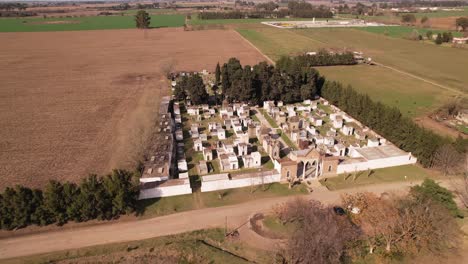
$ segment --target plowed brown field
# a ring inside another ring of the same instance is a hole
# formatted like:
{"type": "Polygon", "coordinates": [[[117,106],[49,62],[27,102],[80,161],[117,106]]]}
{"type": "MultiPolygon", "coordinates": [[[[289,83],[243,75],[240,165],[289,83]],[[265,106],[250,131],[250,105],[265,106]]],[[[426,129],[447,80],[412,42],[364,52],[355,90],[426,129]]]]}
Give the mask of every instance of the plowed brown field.
{"type": "Polygon", "coordinates": [[[165,64],[173,62],[176,70],[213,70],[217,62],[223,62],[234,56],[240,58],[242,63],[253,64],[266,59],[233,31],[199,31],[185,32],[180,29],[162,29],[143,31],[134,30],[22,33],[0,33],[0,191],[6,186],[21,184],[33,187],[41,187],[50,179],[75,181],[89,173],[104,174],[117,167],[132,168],[140,155],[157,117],[156,111],[159,98],[168,92],[168,85],[162,73],[165,64]]]}

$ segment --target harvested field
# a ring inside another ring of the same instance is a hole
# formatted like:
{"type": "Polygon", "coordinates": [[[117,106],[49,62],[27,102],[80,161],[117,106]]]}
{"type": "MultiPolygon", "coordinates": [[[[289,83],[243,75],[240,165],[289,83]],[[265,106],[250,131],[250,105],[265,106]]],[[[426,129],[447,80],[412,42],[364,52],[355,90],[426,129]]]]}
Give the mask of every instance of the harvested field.
{"type": "Polygon", "coordinates": [[[203,31],[185,32],[181,29],[159,29],[144,31],[136,30],[24,33],[0,33],[0,62],[2,86],[0,90],[0,118],[2,128],[0,132],[0,191],[6,186],[21,184],[33,187],[43,186],[49,179],[76,181],[89,173],[103,174],[116,167],[133,168],[155,123],[157,104],[160,97],[168,92],[168,84],[162,73],[165,64],[174,64],[176,70],[214,70],[216,63],[225,61],[234,56],[239,57],[244,63],[254,64],[265,59],[262,55],[232,31],[203,31]]]}

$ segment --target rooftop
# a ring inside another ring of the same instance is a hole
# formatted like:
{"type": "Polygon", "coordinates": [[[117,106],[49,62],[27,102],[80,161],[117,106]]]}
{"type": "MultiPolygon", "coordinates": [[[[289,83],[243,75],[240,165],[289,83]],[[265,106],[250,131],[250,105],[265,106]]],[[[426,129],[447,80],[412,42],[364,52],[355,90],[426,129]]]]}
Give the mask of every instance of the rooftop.
{"type": "Polygon", "coordinates": [[[357,149],[355,150],[366,159],[368,160],[372,160],[385,158],[401,156],[407,155],[407,153],[401,150],[395,146],[393,145],[384,145],[386,146],[370,147],[369,147],[357,149]]]}

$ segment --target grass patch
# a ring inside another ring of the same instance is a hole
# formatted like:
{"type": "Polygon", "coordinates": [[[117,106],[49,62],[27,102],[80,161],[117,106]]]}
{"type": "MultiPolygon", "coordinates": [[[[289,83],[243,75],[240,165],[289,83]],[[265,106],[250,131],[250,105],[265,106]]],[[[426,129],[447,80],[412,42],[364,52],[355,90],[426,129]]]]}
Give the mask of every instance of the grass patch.
{"type": "MultiPolygon", "coordinates": [[[[385,35],[387,36],[399,38],[404,38],[409,37],[411,33],[415,30],[426,39],[426,34],[429,30],[434,34],[442,33],[448,31],[446,30],[431,29],[425,28],[420,28],[405,26],[381,26],[379,27],[362,27],[357,29],[368,32],[385,35]]],[[[454,31],[450,31],[454,37],[461,37],[463,34],[460,32],[454,31]]]]}
{"type": "Polygon", "coordinates": [[[285,133],[281,132],[281,135],[280,135],[283,140],[292,150],[296,150],[298,149],[297,147],[290,139],[285,133]]]}
{"type": "Polygon", "coordinates": [[[139,201],[138,210],[140,213],[140,217],[147,218],[165,215],[185,211],[207,207],[216,207],[230,205],[249,201],[254,199],[258,199],[283,196],[307,194],[308,192],[306,186],[302,185],[298,185],[289,190],[288,184],[273,183],[271,184],[260,185],[249,187],[223,190],[211,192],[198,193],[185,195],[159,198],[143,200],[139,201]],[[197,194],[201,201],[197,205],[196,196],[197,194]]]}
{"type": "Polygon", "coordinates": [[[405,166],[400,166],[381,169],[373,170],[369,177],[367,171],[358,172],[355,181],[353,178],[354,173],[350,173],[338,175],[338,176],[320,180],[320,183],[326,187],[330,190],[338,190],[368,185],[372,184],[376,184],[396,182],[406,181],[410,182],[415,181],[421,181],[430,176],[421,168],[413,165],[403,165],[405,166]]]}
{"type": "Polygon", "coordinates": [[[266,215],[263,220],[263,223],[264,227],[268,229],[269,231],[282,237],[287,237],[293,233],[296,228],[296,225],[292,223],[287,223],[283,224],[278,217],[277,217],[273,215],[266,215]]]}
{"type": "Polygon", "coordinates": [[[359,65],[355,66],[346,66],[316,67],[327,79],[340,81],[345,85],[351,85],[359,92],[368,94],[372,98],[385,104],[390,106],[397,107],[405,115],[411,117],[420,116],[442,106],[443,102],[448,101],[454,94],[443,90],[431,84],[425,83],[405,75],[397,74],[382,67],[365,65],[359,65]],[[411,87],[411,89],[404,89],[404,87],[411,87]]]}
{"type": "Polygon", "coordinates": [[[224,230],[220,229],[207,229],[175,235],[161,237],[135,241],[100,245],[73,250],[63,251],[6,260],[5,263],[53,263],[65,260],[73,260],[73,262],[112,263],[116,262],[133,263],[137,262],[142,263],[150,263],[157,259],[169,263],[195,263],[199,262],[208,263],[248,263],[247,261],[223,251],[205,244],[201,241],[208,241],[212,244],[226,248],[231,252],[241,255],[243,255],[241,250],[251,251],[250,247],[245,249],[245,245],[240,242],[234,242],[226,241],[224,237],[224,230]]]}
{"type": "Polygon", "coordinates": [[[259,110],[264,117],[273,129],[274,128],[278,128],[278,126],[274,119],[268,114],[266,113],[264,109],[259,108],[259,110]]]}
{"type": "MultiPolygon", "coordinates": [[[[91,30],[118,29],[130,29],[135,28],[134,16],[130,15],[125,16],[93,16],[87,17],[65,18],[0,18],[0,32],[32,32],[55,31],[68,31],[91,30]]],[[[182,27],[185,22],[185,15],[151,15],[151,22],[150,26],[155,28],[166,27],[182,27]]]]}

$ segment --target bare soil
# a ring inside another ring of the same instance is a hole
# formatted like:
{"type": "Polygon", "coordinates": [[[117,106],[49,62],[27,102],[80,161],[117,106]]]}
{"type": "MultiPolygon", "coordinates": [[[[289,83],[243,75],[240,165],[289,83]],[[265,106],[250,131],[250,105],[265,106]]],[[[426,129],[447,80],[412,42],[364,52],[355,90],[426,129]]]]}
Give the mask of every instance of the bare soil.
{"type": "Polygon", "coordinates": [[[428,116],[424,116],[422,117],[414,119],[416,123],[423,127],[427,129],[429,129],[440,135],[444,136],[448,136],[452,138],[458,138],[456,137],[461,136],[464,138],[468,138],[468,136],[460,132],[455,129],[448,126],[433,119],[428,116]]]}
{"type": "Polygon", "coordinates": [[[168,83],[162,73],[165,64],[174,64],[175,69],[195,71],[205,69],[213,71],[217,62],[222,63],[235,56],[247,64],[253,64],[266,59],[233,31],[201,31],[185,32],[181,29],[167,29],[149,30],[108,30],[69,32],[0,33],[0,78],[1,82],[0,99],[0,190],[7,186],[21,184],[32,187],[42,187],[49,179],[75,181],[90,173],[104,174],[115,168],[132,168],[141,156],[145,143],[151,132],[157,118],[156,111],[159,98],[168,93],[168,83]]]}

